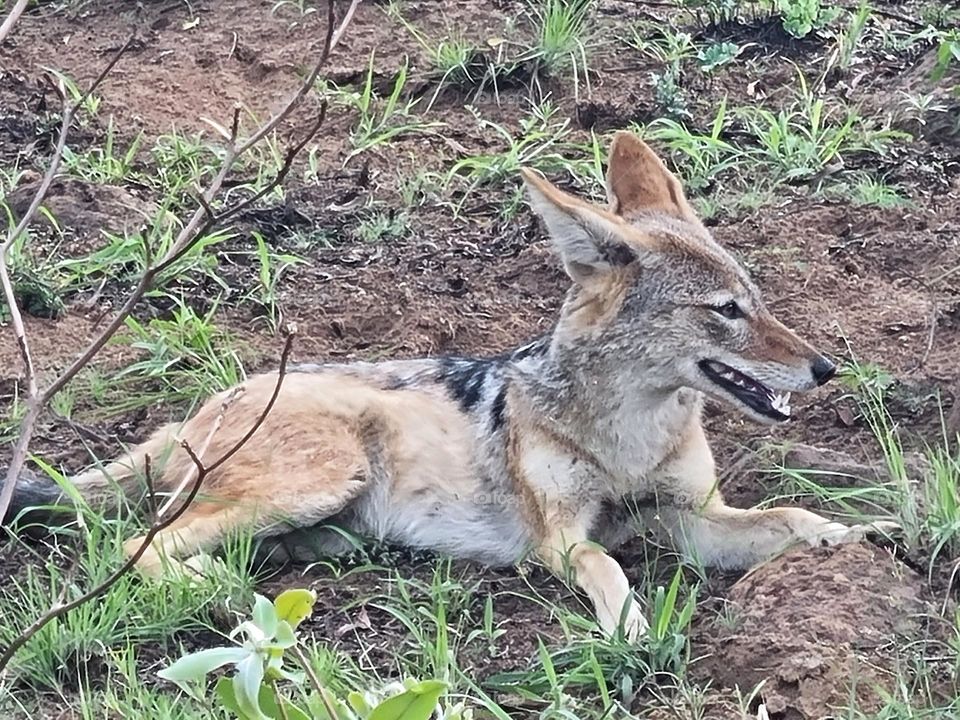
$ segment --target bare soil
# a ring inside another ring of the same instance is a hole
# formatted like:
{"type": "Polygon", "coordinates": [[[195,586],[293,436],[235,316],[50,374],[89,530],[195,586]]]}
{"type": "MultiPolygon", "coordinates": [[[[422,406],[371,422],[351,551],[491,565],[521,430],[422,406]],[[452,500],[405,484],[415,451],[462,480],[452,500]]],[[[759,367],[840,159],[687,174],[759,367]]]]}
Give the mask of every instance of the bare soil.
{"type": "MultiPolygon", "coordinates": [[[[245,214],[239,228],[259,231],[279,251],[290,251],[296,233],[322,228],[336,245],[294,250],[309,261],[289,272],[280,288],[284,315],[300,326],[294,359],[395,357],[450,353],[492,354],[549,330],[566,283],[531,214],[503,223],[496,212],[506,195],[490,191],[471,201],[460,219],[441,206],[401,207],[395,175],[413,167],[441,169],[458,157],[459,148],[475,152],[498,147],[463,107],[468,98],[513,129],[523,108],[508,89],[497,108],[492,97],[471,98],[449,89],[441,93],[429,116],[449,123],[444,132],[403,138],[344,164],[351,115],[335,110],[315,143],[324,182],[305,183],[293,176],[283,203],[245,214]],[[370,198],[411,215],[408,236],[368,245],[352,234],[362,202],[370,198]]],[[[941,407],[950,408],[960,379],[960,274],[944,272],[960,265],[960,167],[954,138],[945,131],[903,146],[885,169],[910,190],[915,205],[890,211],[809,199],[799,188],[772,207],[714,221],[712,232],[750,268],[777,316],[827,353],[877,363],[897,377],[892,410],[917,444],[938,437],[941,407]]],[[[205,117],[226,125],[236,102],[261,116],[278,107],[322,44],[322,11],[306,16],[256,0],[180,3],[95,1],[64,11],[43,3],[30,11],[0,55],[0,166],[40,167],[50,152],[58,101],[42,79],[43,67],[55,66],[84,84],[134,32],[137,40],[103,88],[99,116],[73,135],[77,149],[103,138],[110,115],[122,139],[155,138],[175,127],[184,132],[211,132],[205,117]]],[[[945,564],[936,568],[934,586],[886,551],[866,546],[792,553],[739,579],[716,574],[707,581],[711,597],[697,617],[691,673],[721,692],[767,682],[761,695],[773,719],[824,718],[847,699],[852,679],[868,705],[890,681],[890,644],[922,641],[941,632],[925,620],[943,599],[945,564]],[[708,609],[733,607],[730,627],[716,621],[708,609]]],[[[756,426],[724,408],[710,408],[708,423],[730,501],[747,507],[770,492],[753,449],[796,440],[845,452],[864,463],[876,449],[851,400],[836,386],[798,401],[795,422],[772,429],[756,426]]],[[[555,99],[577,124],[577,138],[655,116],[650,61],[619,48],[596,52],[591,93],[574,95],[569,83],[549,80],[555,99]]],[[[779,97],[795,76],[791,62],[811,68],[820,46],[786,40],[761,22],[708,31],[752,44],[748,87],[737,64],[710,77],[692,94],[694,119],[704,121],[722,96],[732,105],[779,97]]],[[[320,608],[310,630],[344,649],[381,646],[386,663],[404,628],[359,600],[375,593],[365,573],[337,580],[321,568],[292,568],[263,588],[309,584],[320,592],[320,608]]],[[[342,84],[360,79],[374,48],[377,79],[386,85],[409,54],[414,86],[432,94],[434,81],[418,45],[374,3],[366,3],[333,59],[330,76],[342,84]]],[[[107,187],[71,180],[57,183],[48,202],[70,239],[63,251],[78,254],[100,243],[100,229],[121,231],[153,201],[141,186],[107,187]]],[[[181,409],[155,408],[89,423],[95,439],[52,417],[46,419],[33,450],[72,471],[89,461],[88,448],[105,457],[181,409]]],[[[66,314],[57,319],[26,318],[40,372],[47,377],[64,366],[95,332],[124,288],[107,285],[99,297],[70,297],[66,314]]],[[[523,11],[521,2],[464,0],[454,3],[404,2],[406,17],[436,38],[454,26],[482,44],[506,31],[507,20],[523,11]]],[[[507,596],[497,607],[510,637],[505,653],[475,660],[478,677],[535,663],[538,636],[559,637],[542,607],[507,596]]],[[[836,97],[883,98],[930,58],[878,52],[878,70],[832,84],[836,97]]],[[[248,372],[275,364],[281,343],[247,309],[230,308],[221,320],[245,343],[248,372]]],[[[465,564],[456,567],[490,592],[532,583],[566,602],[581,601],[541,570],[493,571],[465,564]]],[[[601,2],[600,20],[612,33],[633,18],[669,18],[663,3],[601,2]]],[[[9,408],[22,370],[10,333],[0,339],[0,400],[9,408]]],[[[621,552],[632,581],[643,577],[643,539],[621,552]]],[[[241,288],[253,282],[254,267],[232,266],[223,272],[241,288]]],[[[284,130],[291,135],[305,124],[316,104],[306,103],[284,130]]],[[[0,578],[17,572],[17,560],[0,550],[0,578]]],[[[99,360],[107,367],[123,361],[124,354],[114,347],[99,360]]],[[[415,577],[424,567],[401,554],[397,561],[415,577]]],[[[143,317],[164,312],[146,302],[143,317]]],[[[911,5],[884,4],[909,15],[911,5]]],[[[252,246],[247,232],[236,242],[252,246]]]]}

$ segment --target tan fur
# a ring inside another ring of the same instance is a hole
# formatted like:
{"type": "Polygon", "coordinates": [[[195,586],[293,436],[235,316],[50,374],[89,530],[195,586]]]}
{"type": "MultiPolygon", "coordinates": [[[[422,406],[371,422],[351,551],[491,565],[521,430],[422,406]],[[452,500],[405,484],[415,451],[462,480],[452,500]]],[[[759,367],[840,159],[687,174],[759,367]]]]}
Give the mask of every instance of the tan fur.
{"type": "MultiPolygon", "coordinates": [[[[364,535],[495,563],[518,562],[530,549],[557,574],[570,572],[593,603],[602,629],[637,638],[646,626],[622,568],[596,542],[621,542],[637,523],[666,534],[684,552],[709,564],[744,568],[795,544],[841,543],[860,539],[871,527],[848,528],[801,509],[740,510],[726,506],[717,485],[714,463],[699,417],[706,394],[760,421],[777,420],[771,409],[719,383],[715,367],[738,372],[762,389],[805,391],[820,382],[812,367],[827,360],[771,316],[743,269],[712,240],[687,203],[679,183],[645,144],[632,135],[618,132],[610,152],[608,208],[597,207],[561,191],[533,171],[523,171],[532,204],[544,222],[573,283],[552,335],[493,360],[441,359],[301,367],[285,376],[275,406],[248,443],[206,478],[197,502],[156,538],[139,564],[146,573],[203,568],[189,556],[215,548],[232,531],[251,528],[259,539],[306,533],[327,549],[326,522],[364,535]],[[740,315],[727,317],[720,312],[733,302],[740,315]],[[626,507],[635,505],[641,509],[628,523],[626,507]]],[[[219,415],[226,393],[212,398],[182,427],[166,426],[122,460],[74,479],[88,496],[106,496],[113,480],[129,493],[148,456],[156,465],[155,486],[169,493],[193,467],[179,440],[199,449],[219,415]]],[[[212,463],[240,441],[264,409],[278,381],[275,373],[252,377],[227,411],[202,460],[212,463]]],[[[142,541],[135,537],[125,547],[132,553],[142,541]]]]}

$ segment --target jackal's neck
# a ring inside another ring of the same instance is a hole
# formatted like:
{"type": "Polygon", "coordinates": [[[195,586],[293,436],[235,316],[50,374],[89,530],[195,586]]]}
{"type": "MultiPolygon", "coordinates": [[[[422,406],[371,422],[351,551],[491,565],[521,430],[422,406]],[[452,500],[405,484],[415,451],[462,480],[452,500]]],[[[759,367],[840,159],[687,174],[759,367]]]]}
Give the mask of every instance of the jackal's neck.
{"type": "Polygon", "coordinates": [[[634,358],[629,363],[618,353],[601,352],[589,347],[568,347],[552,341],[547,336],[514,352],[514,365],[518,370],[527,399],[545,420],[568,427],[572,432],[588,434],[623,434],[640,431],[649,424],[661,425],[667,416],[687,412],[692,401],[700,401],[696,392],[673,387],[664,387],[659,381],[666,373],[654,364],[645,365],[634,358]]]}

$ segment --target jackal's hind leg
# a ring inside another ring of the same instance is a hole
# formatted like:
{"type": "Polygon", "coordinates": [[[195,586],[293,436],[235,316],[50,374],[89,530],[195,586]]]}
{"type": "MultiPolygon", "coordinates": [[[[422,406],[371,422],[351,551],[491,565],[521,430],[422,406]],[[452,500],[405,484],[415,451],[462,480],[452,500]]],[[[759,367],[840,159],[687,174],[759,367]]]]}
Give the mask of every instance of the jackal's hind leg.
{"type": "MultiPolygon", "coordinates": [[[[315,478],[299,484],[292,482],[279,485],[268,501],[263,495],[235,500],[211,498],[196,502],[176,521],[156,534],[149,546],[136,563],[136,567],[146,575],[161,576],[168,571],[179,572],[189,576],[197,574],[205,565],[205,560],[201,555],[217,548],[234,533],[251,533],[256,540],[282,535],[296,529],[308,528],[340,512],[367,487],[366,476],[357,474],[334,482],[322,482],[315,478]],[[286,492],[285,488],[294,488],[296,492],[286,492]]],[[[124,543],[125,554],[129,557],[143,545],[146,536],[139,536],[124,543]]]]}

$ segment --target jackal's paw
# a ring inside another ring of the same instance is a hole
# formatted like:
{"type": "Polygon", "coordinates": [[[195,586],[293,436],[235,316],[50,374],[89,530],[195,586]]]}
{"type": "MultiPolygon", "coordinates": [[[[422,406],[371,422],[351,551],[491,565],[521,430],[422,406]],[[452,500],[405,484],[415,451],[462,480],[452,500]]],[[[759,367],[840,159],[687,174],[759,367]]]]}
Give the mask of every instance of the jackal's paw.
{"type": "Polygon", "coordinates": [[[630,600],[630,606],[623,621],[624,637],[631,643],[638,643],[646,634],[649,626],[645,618],[642,606],[635,600],[630,600]]]}
{"type": "Polygon", "coordinates": [[[617,616],[609,616],[605,618],[600,618],[600,626],[607,635],[614,636],[622,635],[629,643],[638,643],[644,636],[649,626],[645,618],[642,606],[632,597],[627,600],[628,604],[624,612],[617,616]]]}
{"type": "Polygon", "coordinates": [[[222,561],[206,553],[202,553],[193,556],[179,563],[182,572],[195,582],[200,582],[208,578],[217,574],[224,566],[222,561]]]}
{"type": "Polygon", "coordinates": [[[812,545],[818,545],[827,546],[858,542],[868,539],[876,539],[887,538],[897,535],[902,529],[899,524],[888,521],[878,521],[869,523],[847,526],[840,523],[828,523],[820,528],[814,537],[810,539],[812,545]]]}

